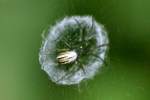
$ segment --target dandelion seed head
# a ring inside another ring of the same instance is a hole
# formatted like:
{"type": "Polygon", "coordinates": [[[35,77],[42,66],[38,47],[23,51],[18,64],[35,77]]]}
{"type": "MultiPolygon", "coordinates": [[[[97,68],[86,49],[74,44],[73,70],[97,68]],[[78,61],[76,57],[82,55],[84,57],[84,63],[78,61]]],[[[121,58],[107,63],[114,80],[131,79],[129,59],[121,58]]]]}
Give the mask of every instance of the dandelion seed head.
{"type": "MultiPolygon", "coordinates": [[[[82,80],[94,78],[92,77],[99,71],[103,64],[103,61],[97,60],[92,60],[86,59],[88,60],[86,64],[84,66],[84,73],[82,69],[77,70],[79,65],[75,64],[70,65],[73,66],[68,70],[64,70],[56,60],[57,54],[55,53],[58,48],[57,47],[57,41],[59,41],[62,39],[60,38],[63,34],[65,30],[66,31],[69,27],[73,28],[71,29],[72,31],[76,29],[80,26],[78,26],[76,20],[81,23],[82,23],[82,26],[87,26],[86,31],[87,29],[88,33],[93,23],[94,28],[96,43],[95,45],[97,46],[105,44],[108,44],[108,40],[107,33],[104,28],[104,26],[98,23],[90,16],[74,16],[70,17],[66,17],[62,20],[57,22],[54,26],[49,29],[47,37],[44,39],[40,50],[39,56],[39,60],[42,67],[40,68],[43,70],[47,73],[51,80],[57,84],[66,85],[79,84],[82,80]]],[[[98,53],[97,56],[98,56],[104,60],[105,58],[107,47],[108,46],[102,46],[99,51],[103,51],[102,53],[98,53]]],[[[87,40],[91,38],[93,38],[89,36],[88,38],[88,36],[84,38],[87,40]]],[[[85,47],[80,46],[79,48],[81,49],[85,47]]],[[[87,42],[83,43],[86,44],[86,43],[87,42]]],[[[75,57],[74,61],[76,59],[75,57]]],[[[93,58],[92,56],[91,59],[93,58]]],[[[91,32],[90,34],[92,34],[91,32]]]]}

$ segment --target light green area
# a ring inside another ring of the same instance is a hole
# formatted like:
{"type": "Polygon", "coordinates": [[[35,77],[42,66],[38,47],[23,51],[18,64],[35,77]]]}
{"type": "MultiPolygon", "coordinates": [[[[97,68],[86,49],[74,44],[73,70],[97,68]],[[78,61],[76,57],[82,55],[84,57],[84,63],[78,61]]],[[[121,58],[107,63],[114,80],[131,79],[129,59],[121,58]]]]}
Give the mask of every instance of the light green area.
{"type": "Polygon", "coordinates": [[[78,0],[0,0],[0,100],[149,100],[150,98],[150,62],[149,64],[150,56],[150,39],[149,41],[150,33],[150,15],[149,11],[150,7],[150,1],[146,0],[78,0]],[[38,60],[38,54],[42,39],[41,36],[42,31],[50,24],[54,24],[56,20],[68,15],[93,15],[95,19],[105,25],[109,33],[110,41],[110,51],[109,55],[110,59],[106,68],[93,79],[80,85],[80,87],[76,86],[58,86],[52,83],[44,72],[40,70],[40,66],[38,60]]]}

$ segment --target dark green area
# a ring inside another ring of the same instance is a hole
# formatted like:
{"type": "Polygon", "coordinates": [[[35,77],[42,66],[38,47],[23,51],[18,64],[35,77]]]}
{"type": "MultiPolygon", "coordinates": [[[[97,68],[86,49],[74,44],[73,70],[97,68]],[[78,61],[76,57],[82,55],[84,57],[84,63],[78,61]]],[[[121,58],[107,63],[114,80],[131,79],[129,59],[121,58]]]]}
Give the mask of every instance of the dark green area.
{"type": "Polygon", "coordinates": [[[149,11],[150,7],[150,1],[146,0],[0,0],[0,68],[0,100],[149,100],[150,98],[150,61],[149,63],[150,57],[150,39],[149,41],[150,33],[150,15],[149,11]],[[39,68],[41,67],[39,63],[38,58],[39,49],[41,45],[41,34],[43,30],[51,24],[53,25],[57,19],[61,19],[65,16],[70,16],[73,15],[92,15],[99,22],[103,24],[106,28],[109,34],[110,42],[110,49],[108,66],[106,67],[93,79],[80,85],[80,87],[76,86],[58,86],[49,81],[47,75],[39,68]]]}

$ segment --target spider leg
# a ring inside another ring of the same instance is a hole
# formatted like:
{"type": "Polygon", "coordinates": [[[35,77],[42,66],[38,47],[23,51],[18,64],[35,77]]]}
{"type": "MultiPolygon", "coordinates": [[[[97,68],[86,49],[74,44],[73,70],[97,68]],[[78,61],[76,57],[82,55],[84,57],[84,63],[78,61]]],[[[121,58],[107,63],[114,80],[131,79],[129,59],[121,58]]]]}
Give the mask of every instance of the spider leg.
{"type": "Polygon", "coordinates": [[[86,72],[84,68],[84,66],[85,65],[81,64],[81,67],[84,74],[86,74],[86,72]]]}
{"type": "Polygon", "coordinates": [[[99,56],[94,54],[90,54],[93,56],[97,58],[105,64],[103,65],[107,65],[106,61],[99,56]]]}
{"type": "Polygon", "coordinates": [[[62,52],[69,51],[71,49],[67,49],[63,48],[65,49],[56,49],[57,52],[62,52]]]}
{"type": "Polygon", "coordinates": [[[74,19],[76,23],[77,23],[79,28],[82,27],[80,22],[75,18],[74,19]]]}
{"type": "Polygon", "coordinates": [[[78,60],[80,66],[84,74],[86,74],[85,68],[84,70],[85,65],[83,64],[78,60]]]}
{"type": "Polygon", "coordinates": [[[71,33],[75,30],[74,29],[72,26],[68,25],[68,29],[67,34],[68,34],[65,39],[65,41],[67,37],[68,39],[68,41],[67,41],[70,46],[71,50],[73,48],[72,39],[77,39],[73,37],[75,36],[73,35],[76,35],[71,33]]]}
{"type": "Polygon", "coordinates": [[[94,20],[92,16],[92,20],[91,18],[92,22],[92,24],[90,30],[90,32],[92,32],[94,28],[94,20]]]}
{"type": "Polygon", "coordinates": [[[71,69],[70,72],[67,72],[61,77],[57,80],[55,81],[58,82],[62,80],[68,76],[72,71],[73,73],[73,69],[71,69]]]}
{"type": "Polygon", "coordinates": [[[96,47],[98,48],[102,47],[107,46],[110,44],[108,43],[104,44],[102,44],[96,47]]]}
{"type": "MultiPolygon", "coordinates": [[[[104,44],[100,45],[96,47],[97,48],[96,51],[98,48],[98,50],[102,47],[110,45],[108,44],[104,44]]],[[[95,51],[95,48],[89,49],[88,48],[88,47],[83,51],[86,52],[87,52],[87,50],[93,51],[94,49],[95,51]]]]}
{"type": "Polygon", "coordinates": [[[87,29],[86,25],[85,25],[82,30],[82,41],[85,42],[85,34],[86,36],[85,32],[86,34],[86,29],[87,29]]]}
{"type": "Polygon", "coordinates": [[[85,65],[81,63],[81,62],[78,58],[77,61],[78,62],[80,67],[84,73],[85,75],[86,73],[85,68],[84,70],[85,65]]]}
{"type": "Polygon", "coordinates": [[[88,33],[89,35],[88,38],[89,36],[88,40],[92,38],[94,35],[92,34],[94,29],[94,21],[93,16],[91,20],[92,22],[89,32],[88,33]]]}
{"type": "Polygon", "coordinates": [[[84,27],[82,30],[82,26],[80,22],[75,18],[74,19],[78,26],[80,35],[81,35],[81,41],[85,40],[84,39],[84,32],[86,28],[84,27]]]}
{"type": "Polygon", "coordinates": [[[70,50],[71,48],[70,44],[65,41],[64,42],[65,44],[70,50]]]}
{"type": "Polygon", "coordinates": [[[59,79],[55,82],[58,82],[62,80],[67,77],[68,78],[69,78],[74,74],[81,68],[79,66],[76,70],[73,68],[76,68],[76,66],[72,68],[71,68],[69,72],[65,73],[65,75],[64,75],[59,79]]]}

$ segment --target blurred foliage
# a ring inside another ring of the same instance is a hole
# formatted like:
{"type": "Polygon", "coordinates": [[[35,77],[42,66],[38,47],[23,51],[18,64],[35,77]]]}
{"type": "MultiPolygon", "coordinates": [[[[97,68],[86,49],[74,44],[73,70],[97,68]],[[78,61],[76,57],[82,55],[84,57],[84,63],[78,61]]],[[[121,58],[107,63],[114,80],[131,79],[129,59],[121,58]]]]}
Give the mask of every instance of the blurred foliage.
{"type": "Polygon", "coordinates": [[[149,100],[150,96],[150,77],[149,79],[150,71],[150,44],[150,39],[149,41],[150,33],[150,15],[149,11],[150,7],[150,1],[146,0],[0,0],[0,68],[0,100],[71,100],[138,100],[149,100]],[[109,56],[110,60],[107,66],[92,80],[85,82],[78,86],[58,86],[49,81],[47,76],[40,68],[38,60],[38,54],[40,46],[42,41],[41,34],[44,29],[50,25],[53,25],[57,20],[62,18],[65,16],[71,16],[73,15],[91,15],[97,20],[101,23],[104,24],[109,34],[110,40],[110,51],[109,56]]]}

